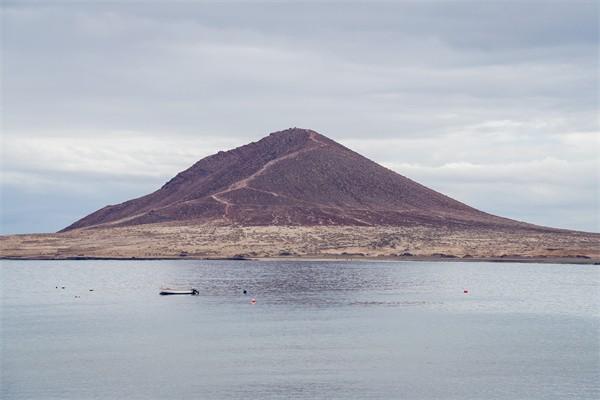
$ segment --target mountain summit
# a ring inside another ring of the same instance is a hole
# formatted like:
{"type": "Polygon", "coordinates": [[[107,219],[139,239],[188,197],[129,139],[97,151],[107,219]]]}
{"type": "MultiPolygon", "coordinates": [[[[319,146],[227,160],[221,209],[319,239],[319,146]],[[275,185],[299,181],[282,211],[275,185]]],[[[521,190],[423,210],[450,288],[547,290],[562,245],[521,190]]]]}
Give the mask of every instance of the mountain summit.
{"type": "Polygon", "coordinates": [[[208,156],[177,175],[154,193],[116,205],[107,206],[70,225],[64,231],[81,228],[123,226],[156,223],[182,224],[211,223],[222,225],[250,226],[271,225],[314,226],[322,225],[367,226],[458,226],[497,227],[523,229],[547,229],[484,213],[419,184],[370,160],[313,130],[293,128],[273,133],[258,141],[227,151],[208,156]]]}

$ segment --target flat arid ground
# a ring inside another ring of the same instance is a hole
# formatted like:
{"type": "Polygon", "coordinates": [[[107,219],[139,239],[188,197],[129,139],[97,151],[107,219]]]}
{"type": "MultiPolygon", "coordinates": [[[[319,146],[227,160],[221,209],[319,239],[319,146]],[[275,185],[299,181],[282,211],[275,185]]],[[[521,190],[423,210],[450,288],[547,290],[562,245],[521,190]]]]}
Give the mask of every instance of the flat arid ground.
{"type": "Polygon", "coordinates": [[[457,228],[328,226],[319,227],[265,226],[242,227],[205,225],[170,226],[163,223],[111,228],[79,229],[53,234],[33,234],[0,236],[0,256],[7,258],[62,259],[75,258],[271,258],[278,257],[301,258],[376,258],[398,257],[417,259],[479,259],[593,263],[600,262],[600,234],[568,231],[540,232],[516,232],[480,229],[474,232],[472,227],[465,231],[457,228]]]}

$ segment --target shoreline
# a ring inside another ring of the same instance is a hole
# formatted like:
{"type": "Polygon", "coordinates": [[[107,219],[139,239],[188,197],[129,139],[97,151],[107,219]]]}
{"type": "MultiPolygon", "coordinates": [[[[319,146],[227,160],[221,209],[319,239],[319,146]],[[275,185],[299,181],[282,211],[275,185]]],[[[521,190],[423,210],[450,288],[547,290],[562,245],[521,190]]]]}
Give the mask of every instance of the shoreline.
{"type": "Polygon", "coordinates": [[[6,256],[0,257],[0,261],[8,260],[13,261],[149,261],[182,260],[211,261],[257,261],[270,262],[279,261],[300,262],[309,261],[332,262],[405,262],[476,262],[499,263],[522,263],[586,265],[600,265],[600,259],[579,256],[569,257],[532,257],[522,256],[500,257],[479,257],[429,256],[368,256],[316,255],[301,256],[247,257],[205,257],[185,256],[163,257],[114,257],[78,256],[64,257],[26,256],[22,257],[16,256],[6,256]]]}

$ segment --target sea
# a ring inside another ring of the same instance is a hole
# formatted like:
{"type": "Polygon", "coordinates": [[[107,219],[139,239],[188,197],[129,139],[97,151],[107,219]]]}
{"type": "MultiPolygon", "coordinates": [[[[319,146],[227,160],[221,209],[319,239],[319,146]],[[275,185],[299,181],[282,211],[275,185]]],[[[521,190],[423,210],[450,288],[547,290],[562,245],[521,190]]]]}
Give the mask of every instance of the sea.
{"type": "Polygon", "coordinates": [[[600,399],[600,266],[589,265],[457,262],[259,261],[207,261],[185,260],[137,261],[86,260],[82,261],[3,261],[0,268],[1,292],[0,315],[0,398],[7,399],[462,399],[600,399]],[[195,287],[200,293],[196,296],[160,296],[161,287],[195,287]]]}

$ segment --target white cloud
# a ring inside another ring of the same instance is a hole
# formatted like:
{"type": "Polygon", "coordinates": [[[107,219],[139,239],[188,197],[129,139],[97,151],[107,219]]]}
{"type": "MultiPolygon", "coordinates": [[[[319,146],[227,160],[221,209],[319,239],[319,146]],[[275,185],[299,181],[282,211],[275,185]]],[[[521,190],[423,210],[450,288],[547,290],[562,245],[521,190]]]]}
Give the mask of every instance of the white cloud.
{"type": "MultiPolygon", "coordinates": [[[[3,179],[13,184],[27,184],[27,180],[21,178],[28,172],[38,176],[43,172],[59,172],[76,175],[103,175],[127,179],[144,178],[169,178],[177,172],[188,167],[200,158],[221,150],[226,150],[235,145],[236,141],[230,139],[206,136],[196,138],[160,136],[147,136],[133,132],[99,132],[78,136],[6,136],[3,142],[3,179]]],[[[31,182],[37,184],[43,182],[39,180],[31,182]]]]}

